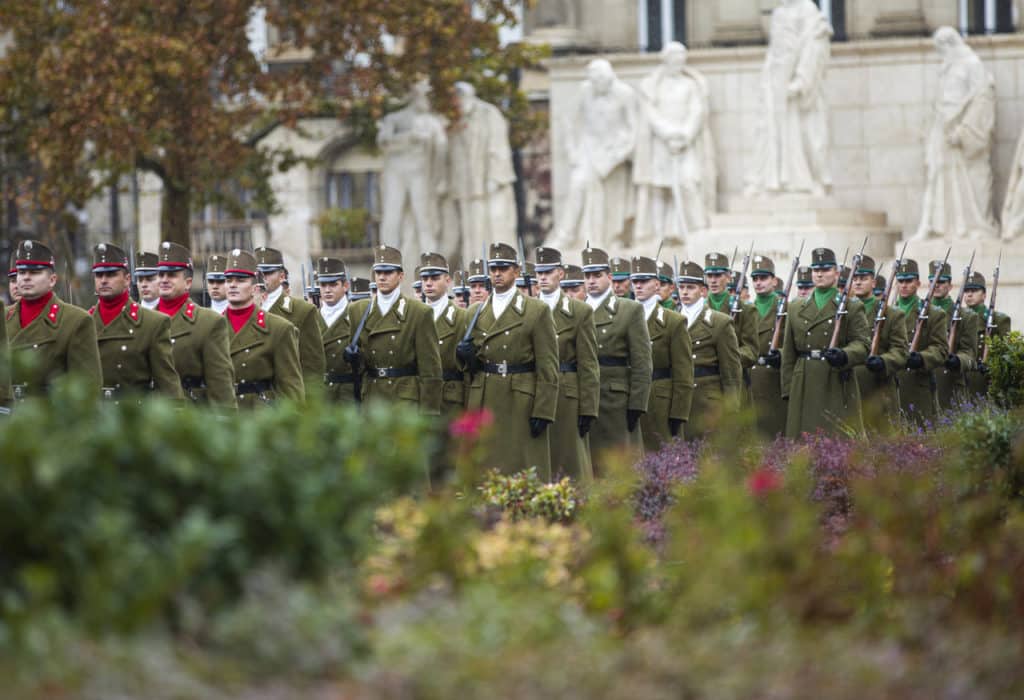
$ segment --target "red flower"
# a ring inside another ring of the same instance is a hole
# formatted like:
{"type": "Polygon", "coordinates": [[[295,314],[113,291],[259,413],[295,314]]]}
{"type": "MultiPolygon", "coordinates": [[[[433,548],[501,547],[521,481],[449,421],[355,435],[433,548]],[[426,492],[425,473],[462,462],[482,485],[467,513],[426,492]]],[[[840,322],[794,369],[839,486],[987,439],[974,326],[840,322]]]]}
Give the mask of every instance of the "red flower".
{"type": "Polygon", "coordinates": [[[488,408],[483,408],[477,411],[467,411],[452,421],[449,426],[449,432],[452,437],[460,438],[477,439],[483,430],[493,424],[494,418],[493,414],[488,408]]]}
{"type": "Polygon", "coordinates": [[[762,496],[770,492],[777,490],[782,487],[783,481],[781,476],[776,472],[766,467],[761,467],[747,478],[747,489],[755,496],[762,496]]]}

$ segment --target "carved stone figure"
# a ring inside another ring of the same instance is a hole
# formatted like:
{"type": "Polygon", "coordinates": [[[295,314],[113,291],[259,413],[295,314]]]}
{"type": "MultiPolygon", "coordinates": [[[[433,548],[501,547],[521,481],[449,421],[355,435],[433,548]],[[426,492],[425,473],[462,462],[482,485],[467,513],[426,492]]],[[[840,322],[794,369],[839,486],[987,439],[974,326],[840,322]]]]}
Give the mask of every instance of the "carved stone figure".
{"type": "Polygon", "coordinates": [[[952,27],[942,27],[935,32],[934,43],[942,59],[932,124],[926,138],[925,164],[927,173],[921,220],[915,239],[943,236],[981,238],[995,235],[996,225],[993,216],[993,174],[990,160],[995,124],[995,93],[994,80],[975,53],[952,27]]]}
{"type": "Polygon", "coordinates": [[[481,256],[483,245],[495,241],[514,240],[516,231],[516,213],[513,189],[515,177],[512,163],[507,121],[498,108],[478,98],[472,85],[462,82],[455,84],[462,116],[451,132],[449,138],[449,152],[450,194],[457,208],[461,235],[461,260],[467,262],[481,256]]]}
{"type": "Polygon", "coordinates": [[[422,81],[412,87],[410,102],[406,107],[387,115],[379,122],[377,142],[384,155],[381,177],[381,244],[423,251],[436,250],[440,221],[439,202],[447,188],[446,165],[447,138],[445,120],[431,111],[429,100],[429,83],[422,81]]]}
{"type": "Polygon", "coordinates": [[[1017,144],[1014,161],[1010,175],[1001,217],[1002,229],[1002,239],[1011,240],[1024,232],[1024,132],[1022,132],[1017,144]]]}
{"type": "Polygon", "coordinates": [[[565,126],[570,173],[569,192],[554,232],[546,245],[563,250],[578,250],[585,247],[588,240],[592,246],[613,244],[621,238],[632,212],[632,186],[629,161],[635,146],[637,115],[636,97],[632,88],[618,78],[607,59],[595,59],[588,64],[587,72],[573,120],[565,126]]]}
{"type": "Polygon", "coordinates": [[[833,31],[827,19],[812,0],[785,0],[772,13],[769,45],[761,77],[761,104],[755,137],[755,150],[746,188],[746,195],[764,195],[795,193],[823,196],[832,183],[828,160],[829,131],[827,107],[824,94],[824,79],[830,56],[830,42],[833,31]]]}
{"type": "Polygon", "coordinates": [[[709,103],[707,83],[703,76],[686,65],[687,51],[683,44],[671,41],[661,52],[662,64],[641,82],[637,141],[633,162],[633,180],[637,187],[637,216],[633,248],[654,250],[665,237],[680,239],[691,230],[705,229],[709,224],[708,214],[715,209],[716,170],[714,149],[709,126],[709,103]]]}

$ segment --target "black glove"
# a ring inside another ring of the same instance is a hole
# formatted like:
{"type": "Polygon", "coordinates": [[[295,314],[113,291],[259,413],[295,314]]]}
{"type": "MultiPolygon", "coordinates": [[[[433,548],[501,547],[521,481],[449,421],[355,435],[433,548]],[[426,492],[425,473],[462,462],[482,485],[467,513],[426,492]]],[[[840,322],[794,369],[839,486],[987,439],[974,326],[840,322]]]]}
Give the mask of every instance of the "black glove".
{"type": "Polygon", "coordinates": [[[536,438],[542,435],[547,428],[551,421],[541,418],[529,418],[531,437],[536,438]]]}
{"type": "Polygon", "coordinates": [[[465,367],[470,373],[474,373],[480,370],[482,366],[480,361],[476,353],[476,348],[471,340],[464,340],[459,342],[456,346],[455,352],[457,359],[461,361],[465,367]]]}
{"type": "Polygon", "coordinates": [[[580,415],[578,418],[578,430],[580,438],[584,438],[588,434],[591,429],[592,425],[596,421],[596,416],[580,415]]]}
{"type": "Polygon", "coordinates": [[[918,370],[924,368],[924,360],[920,353],[914,352],[909,353],[907,364],[907,369],[914,370],[918,370]]]}
{"type": "Polygon", "coordinates": [[[843,368],[848,362],[848,357],[846,352],[839,348],[830,348],[825,351],[824,356],[827,362],[834,368],[843,368]]]}
{"type": "Polygon", "coordinates": [[[872,372],[881,374],[884,373],[886,368],[884,360],[881,357],[874,355],[867,357],[866,363],[866,367],[872,372]]]}
{"type": "Polygon", "coordinates": [[[989,368],[987,363],[979,361],[977,364],[977,371],[986,376],[989,372],[989,368]]]}
{"type": "Polygon", "coordinates": [[[945,362],[945,367],[950,370],[955,371],[959,371],[961,368],[961,362],[959,357],[955,354],[950,354],[947,358],[945,362]]]}
{"type": "Polygon", "coordinates": [[[357,345],[350,344],[344,349],[343,354],[344,358],[352,367],[354,371],[358,371],[359,365],[361,362],[362,354],[357,345]]]}
{"type": "Polygon", "coordinates": [[[765,359],[765,364],[770,367],[776,368],[780,368],[782,363],[782,354],[777,348],[769,352],[765,359]]]}
{"type": "Polygon", "coordinates": [[[680,419],[670,418],[668,422],[669,426],[670,435],[673,437],[678,437],[681,431],[684,421],[680,419]]]}
{"type": "Polygon", "coordinates": [[[632,409],[627,409],[627,428],[629,432],[633,433],[636,429],[643,411],[632,409]]]}

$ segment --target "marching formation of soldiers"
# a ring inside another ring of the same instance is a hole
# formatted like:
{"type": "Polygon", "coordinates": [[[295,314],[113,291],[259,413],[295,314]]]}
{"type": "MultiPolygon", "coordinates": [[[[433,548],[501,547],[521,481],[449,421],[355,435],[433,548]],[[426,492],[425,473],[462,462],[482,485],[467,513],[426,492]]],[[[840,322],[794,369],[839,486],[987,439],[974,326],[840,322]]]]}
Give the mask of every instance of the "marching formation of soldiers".
{"type": "Polygon", "coordinates": [[[925,422],[986,388],[988,337],[1010,332],[1010,318],[995,309],[998,267],[989,300],[985,276],[968,266],[956,297],[949,260],[929,262],[923,273],[917,261],[900,256],[889,279],[879,274],[873,259],[858,253],[848,268],[828,248],[813,249],[808,267],[794,259],[786,284],[777,275],[774,260],[749,253],[740,270],[721,252],[673,266],[650,257],[618,258],[594,247],[581,251],[582,266],[567,264],[559,250],[541,247],[529,263],[509,244],[495,243],[465,270],[453,270],[443,255],[427,251],[415,262],[415,296],[403,293],[407,267],[400,250],[381,245],[373,250],[372,280],[350,277],[344,261],[324,256],[315,261],[316,286],[304,287],[303,298],[290,296],[284,258],[272,247],[210,256],[205,265],[206,308],[191,298],[195,267],[189,250],[171,242],[135,257],[113,244],[99,244],[92,253],[97,304],[85,311],[55,296],[57,261],[42,242],[22,241],[12,257],[9,274],[12,303],[0,328],[0,349],[14,361],[0,363],[0,403],[7,411],[21,399],[45,394],[53,379],[73,372],[107,401],[136,400],[152,392],[177,400],[230,408],[261,405],[282,398],[300,401],[314,391],[335,402],[394,401],[449,420],[465,410],[489,409],[498,419],[484,459],[487,466],[513,472],[533,465],[547,478],[564,474],[587,482],[602,473],[615,455],[631,458],[674,438],[699,439],[708,435],[730,411],[745,407],[755,415],[757,430],[766,438],[817,431],[851,434],[898,419],[925,422]]]}

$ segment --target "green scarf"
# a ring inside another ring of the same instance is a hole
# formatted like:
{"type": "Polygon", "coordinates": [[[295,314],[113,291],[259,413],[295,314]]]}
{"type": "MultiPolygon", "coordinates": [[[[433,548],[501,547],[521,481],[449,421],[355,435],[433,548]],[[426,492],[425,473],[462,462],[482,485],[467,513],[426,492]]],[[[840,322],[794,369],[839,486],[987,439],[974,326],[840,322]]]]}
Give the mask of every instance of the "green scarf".
{"type": "Polygon", "coordinates": [[[708,298],[708,302],[713,310],[720,311],[724,311],[728,308],[731,294],[727,290],[726,292],[716,293],[709,293],[708,298]]]}
{"type": "Polygon", "coordinates": [[[954,304],[954,300],[951,297],[947,296],[942,298],[933,297],[933,304],[937,306],[947,312],[947,313],[951,311],[954,304]]]}
{"type": "Polygon", "coordinates": [[[816,305],[819,310],[822,308],[836,297],[837,291],[836,287],[822,288],[817,288],[816,286],[813,296],[816,305]]]}
{"type": "Polygon", "coordinates": [[[670,310],[675,310],[676,306],[674,301],[671,297],[661,301],[660,304],[663,307],[670,310]]]}
{"type": "Polygon", "coordinates": [[[917,311],[919,308],[921,301],[916,295],[912,295],[906,298],[900,297],[897,301],[897,307],[901,309],[906,315],[916,315],[917,311]]]}
{"type": "Polygon", "coordinates": [[[773,291],[766,294],[757,294],[754,302],[761,318],[767,317],[771,310],[775,308],[778,302],[778,295],[773,291]]]}
{"type": "Polygon", "coordinates": [[[871,294],[867,297],[857,297],[863,303],[866,314],[869,318],[877,313],[875,307],[879,300],[871,294]]]}
{"type": "Polygon", "coordinates": [[[967,307],[972,311],[984,318],[986,317],[988,312],[988,308],[986,304],[982,303],[974,306],[967,307]]]}

